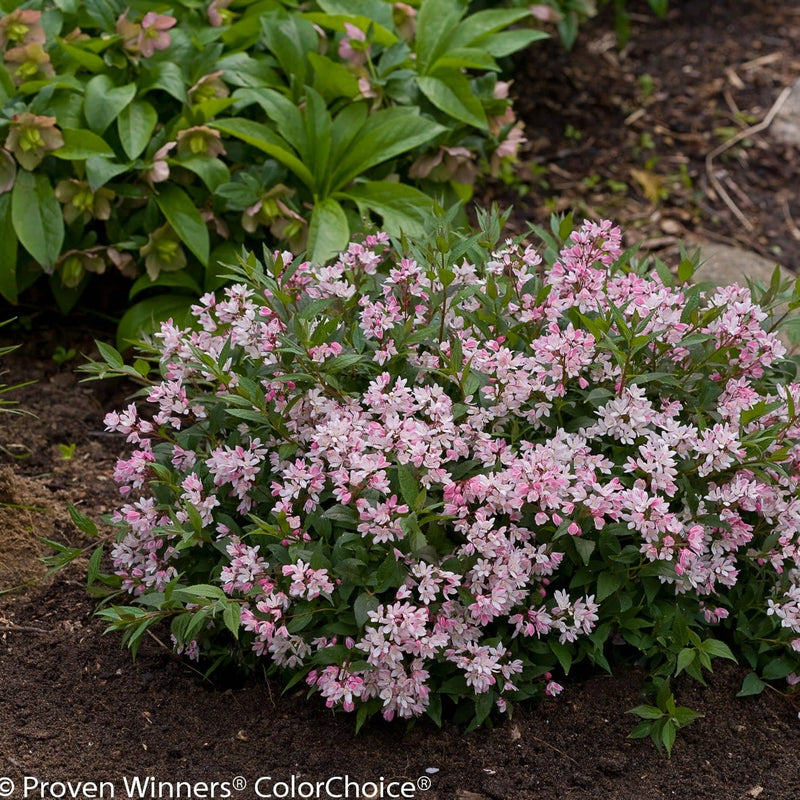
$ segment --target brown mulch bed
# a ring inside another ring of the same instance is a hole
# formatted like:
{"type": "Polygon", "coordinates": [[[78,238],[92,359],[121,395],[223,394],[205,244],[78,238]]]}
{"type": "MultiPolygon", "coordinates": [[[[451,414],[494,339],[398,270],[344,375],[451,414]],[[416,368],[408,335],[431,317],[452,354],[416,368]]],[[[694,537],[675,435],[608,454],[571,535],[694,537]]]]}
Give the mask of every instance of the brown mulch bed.
{"type": "MultiPolygon", "coordinates": [[[[83,584],[86,559],[44,580],[42,536],[81,546],[88,544],[72,527],[65,509],[72,502],[96,520],[119,500],[111,476],[121,441],[102,432],[103,413],[124,404],[133,386],[78,382],[72,369],[93,351],[92,338],[110,338],[109,329],[88,330],[92,317],[76,317],[68,324],[38,316],[11,333],[24,347],[4,361],[2,382],[38,380],[14,395],[35,417],[0,415],[0,712],[0,776],[16,780],[19,799],[24,775],[52,781],[114,781],[122,797],[122,776],[151,776],[160,781],[227,781],[243,775],[249,787],[231,796],[250,799],[258,776],[317,781],[344,774],[360,780],[429,780],[431,788],[413,795],[434,800],[506,800],[684,798],[691,800],[793,800],[800,795],[800,723],[795,706],[773,690],[755,698],[735,698],[745,671],[729,664],[718,667],[705,688],[689,682],[677,683],[678,701],[706,714],[683,733],[668,761],[647,742],[625,738],[635,721],[623,712],[641,702],[642,675],[632,666],[609,676],[572,676],[562,696],[526,706],[491,729],[468,734],[449,726],[440,731],[425,721],[407,731],[402,724],[371,723],[356,737],[352,716],[328,712],[319,700],[298,692],[285,695],[258,676],[242,682],[221,674],[208,681],[157,642],[148,638],[134,663],[115,634],[105,635],[83,584]],[[60,367],[51,357],[58,346],[77,349],[76,358],[60,367]]],[[[519,60],[514,83],[520,114],[529,124],[524,194],[498,183],[486,188],[484,200],[514,201],[514,226],[545,221],[551,210],[577,209],[580,214],[612,217],[624,225],[631,241],[644,240],[654,250],[668,250],[689,236],[737,243],[800,270],[800,244],[792,227],[800,215],[798,150],[775,142],[765,130],[716,158],[717,176],[753,228],[749,230],[715,192],[706,171],[705,156],[729,136],[760,121],[800,72],[800,14],[793,4],[753,0],[674,3],[666,24],[636,12],[630,45],[618,52],[606,17],[589,24],[569,57],[553,42],[534,49],[519,60]]]]}

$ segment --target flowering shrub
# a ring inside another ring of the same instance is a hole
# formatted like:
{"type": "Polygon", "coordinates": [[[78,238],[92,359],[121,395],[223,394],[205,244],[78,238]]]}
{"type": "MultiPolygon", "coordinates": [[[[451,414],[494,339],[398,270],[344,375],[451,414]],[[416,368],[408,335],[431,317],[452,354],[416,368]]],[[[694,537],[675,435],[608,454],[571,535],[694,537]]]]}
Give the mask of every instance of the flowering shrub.
{"type": "Polygon", "coordinates": [[[275,246],[311,252],[317,261],[332,257],[372,215],[392,234],[419,235],[434,204],[431,196],[466,199],[479,172],[500,169],[514,159],[523,136],[512,112],[507,83],[498,80],[499,60],[546,35],[531,27],[510,28],[532,16],[527,9],[492,9],[469,15],[462,0],[424,0],[413,5],[383,1],[294,3],[289,0],[218,0],[160,5],[138,0],[0,2],[0,295],[12,302],[44,271],[62,309],[73,305],[93,275],[117,270],[132,280],[131,299],[147,297],[122,325],[122,340],[153,315],[176,316],[204,291],[220,288],[216,264],[270,237],[275,246]]]}
{"type": "MultiPolygon", "coordinates": [[[[558,694],[560,677],[581,660],[609,669],[612,659],[641,656],[661,679],[684,671],[701,680],[713,657],[738,657],[771,679],[794,672],[800,648],[800,385],[771,319],[773,303],[800,297],[773,285],[756,305],[748,289],[733,285],[707,293],[688,283],[692,264],[683,261],[677,282],[666,269],[652,275],[620,247],[620,232],[608,222],[583,224],[562,247],[549,233],[543,259],[534,246],[500,240],[500,219],[484,214],[481,233],[465,238],[442,228],[427,240],[393,249],[386,234],[366,236],[327,267],[277,252],[263,266],[252,256],[242,262],[239,282],[217,297],[207,293],[194,308],[195,326],[163,325],[150,351],[161,372],[146,393],[148,404],[108,415],[106,426],[126,437],[133,450],[114,470],[125,502],[114,518],[122,529],[111,552],[115,574],[103,580],[129,594],[129,605],[108,605],[100,614],[135,647],[147,627],[168,619],[176,648],[194,658],[263,658],[292,683],[303,680],[332,707],[391,718],[427,714],[437,721],[451,701],[477,725],[495,709],[540,692],[558,694]]],[[[103,346],[107,363],[92,366],[96,375],[148,373],[145,360],[128,368],[113,349],[103,346]]]]}

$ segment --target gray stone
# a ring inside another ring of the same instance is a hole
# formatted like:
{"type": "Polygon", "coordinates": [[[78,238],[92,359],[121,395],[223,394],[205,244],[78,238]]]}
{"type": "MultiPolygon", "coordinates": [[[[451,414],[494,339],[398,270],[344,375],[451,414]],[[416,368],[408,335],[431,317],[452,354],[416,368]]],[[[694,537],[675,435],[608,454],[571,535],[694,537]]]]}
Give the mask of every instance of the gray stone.
{"type": "Polygon", "coordinates": [[[800,146],[800,79],[798,79],[793,86],[789,96],[774,119],[770,128],[771,135],[782,142],[800,146]]]}
{"type": "MultiPolygon", "coordinates": [[[[778,260],[773,260],[744,249],[716,243],[698,243],[701,249],[701,265],[696,274],[695,280],[712,282],[718,285],[726,285],[734,283],[746,286],[746,278],[759,281],[768,286],[778,260]]],[[[792,279],[797,277],[781,266],[781,274],[784,279],[792,279]]]]}

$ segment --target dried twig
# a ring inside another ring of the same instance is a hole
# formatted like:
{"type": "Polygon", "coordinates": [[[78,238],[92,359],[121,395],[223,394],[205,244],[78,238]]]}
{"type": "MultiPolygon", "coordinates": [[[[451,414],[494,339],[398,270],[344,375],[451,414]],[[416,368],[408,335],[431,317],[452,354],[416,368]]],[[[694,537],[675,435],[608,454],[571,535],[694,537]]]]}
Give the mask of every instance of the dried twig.
{"type": "Polygon", "coordinates": [[[753,230],[753,225],[742,212],[732,199],[714,173],[713,168],[713,159],[731,148],[744,139],[769,127],[791,92],[791,88],[787,87],[780,94],[771,108],[762,121],[741,131],[727,141],[708,153],[705,160],[707,176],[714,190],[725,203],[747,230],[753,230]]]}
{"type": "Polygon", "coordinates": [[[52,634],[52,630],[40,628],[34,626],[18,625],[11,623],[12,624],[0,625],[0,633],[13,632],[25,632],[45,634],[52,634]]]}

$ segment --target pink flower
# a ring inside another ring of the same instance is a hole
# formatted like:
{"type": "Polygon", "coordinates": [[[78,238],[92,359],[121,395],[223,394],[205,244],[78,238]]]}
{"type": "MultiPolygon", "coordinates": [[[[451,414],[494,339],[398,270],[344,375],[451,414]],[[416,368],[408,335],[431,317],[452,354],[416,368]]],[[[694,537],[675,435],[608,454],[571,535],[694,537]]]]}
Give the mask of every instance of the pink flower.
{"type": "Polygon", "coordinates": [[[346,35],[341,38],[338,48],[338,55],[344,60],[355,66],[360,66],[366,63],[367,57],[366,34],[361,29],[350,23],[345,23],[345,27],[346,35]]]}
{"type": "Polygon", "coordinates": [[[164,50],[168,48],[171,40],[167,31],[177,23],[177,19],[168,15],[159,15],[154,12],[149,12],[144,15],[141,24],[141,29],[137,41],[138,50],[143,57],[151,57],[156,50],[164,50]]]}
{"type": "Polygon", "coordinates": [[[11,152],[22,167],[27,170],[34,170],[41,162],[47,153],[64,146],[63,136],[56,126],[56,117],[38,116],[28,112],[13,116],[9,128],[9,133],[5,143],[6,149],[11,152]]]}

